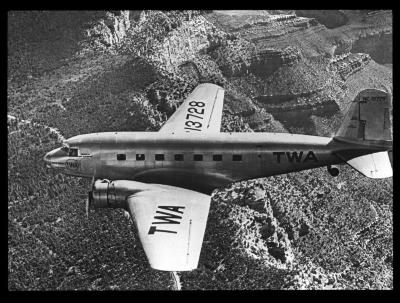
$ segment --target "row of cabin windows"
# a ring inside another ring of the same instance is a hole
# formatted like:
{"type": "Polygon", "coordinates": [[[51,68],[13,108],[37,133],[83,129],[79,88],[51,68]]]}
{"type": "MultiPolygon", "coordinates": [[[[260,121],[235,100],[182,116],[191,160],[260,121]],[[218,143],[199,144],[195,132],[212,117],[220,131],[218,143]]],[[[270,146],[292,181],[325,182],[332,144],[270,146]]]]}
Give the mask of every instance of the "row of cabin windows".
{"type": "MultiPolygon", "coordinates": [[[[203,155],[201,154],[194,154],[193,156],[193,160],[196,161],[203,161],[203,155]]],[[[242,161],[242,155],[238,154],[234,154],[233,156],[232,154],[232,161],[242,161]]],[[[175,154],[174,157],[175,161],[183,161],[184,159],[184,155],[182,154],[175,154]]],[[[155,160],[158,161],[164,161],[164,154],[155,154],[155,160]]],[[[136,154],[136,160],[139,161],[144,161],[145,159],[145,154],[136,154]]],[[[220,154],[217,154],[213,155],[213,161],[222,161],[222,155],[220,154]]],[[[117,160],[126,160],[126,154],[117,154],[117,160]]]]}

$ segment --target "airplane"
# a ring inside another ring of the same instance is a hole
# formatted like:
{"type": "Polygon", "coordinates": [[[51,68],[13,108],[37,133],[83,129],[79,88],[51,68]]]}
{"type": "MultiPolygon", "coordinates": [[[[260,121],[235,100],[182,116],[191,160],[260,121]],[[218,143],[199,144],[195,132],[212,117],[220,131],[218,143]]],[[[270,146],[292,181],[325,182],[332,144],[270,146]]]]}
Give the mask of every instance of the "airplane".
{"type": "Polygon", "coordinates": [[[282,174],[326,166],[331,176],[338,176],[339,170],[334,165],[346,163],[365,176],[371,178],[386,178],[392,176],[392,167],[387,152],[392,150],[392,139],[390,114],[391,94],[375,89],[367,89],[360,92],[350,104],[348,112],[335,136],[329,137],[281,133],[230,133],[220,132],[224,93],[224,88],[210,83],[204,83],[197,86],[158,132],[103,132],[78,135],[64,141],[63,146],[49,152],[44,157],[47,166],[69,175],[92,178],[92,186],[88,199],[88,208],[121,208],[130,213],[150,265],[154,269],[165,271],[189,271],[197,268],[209,211],[212,191],[234,182],[282,174]]]}

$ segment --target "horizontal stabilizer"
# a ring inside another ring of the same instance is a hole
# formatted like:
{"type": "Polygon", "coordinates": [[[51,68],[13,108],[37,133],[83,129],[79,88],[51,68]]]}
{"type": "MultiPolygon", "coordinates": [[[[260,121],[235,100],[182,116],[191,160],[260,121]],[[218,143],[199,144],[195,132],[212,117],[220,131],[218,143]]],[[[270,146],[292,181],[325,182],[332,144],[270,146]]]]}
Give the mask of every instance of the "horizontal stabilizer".
{"type": "Polygon", "coordinates": [[[348,164],[361,173],[365,176],[371,178],[387,178],[392,176],[393,172],[389,157],[388,152],[385,151],[376,153],[369,154],[354,158],[345,162],[349,163],[348,164]]]}

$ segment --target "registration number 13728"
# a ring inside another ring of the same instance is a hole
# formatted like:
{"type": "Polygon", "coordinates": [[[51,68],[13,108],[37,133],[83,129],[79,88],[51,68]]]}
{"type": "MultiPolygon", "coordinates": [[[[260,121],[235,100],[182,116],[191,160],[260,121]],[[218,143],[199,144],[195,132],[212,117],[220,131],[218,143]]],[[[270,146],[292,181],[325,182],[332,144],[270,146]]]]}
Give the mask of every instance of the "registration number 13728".
{"type": "Polygon", "coordinates": [[[197,131],[201,131],[202,125],[203,127],[202,121],[204,118],[204,114],[205,108],[204,110],[205,103],[200,101],[192,101],[188,103],[190,106],[187,111],[186,120],[184,129],[188,130],[187,132],[191,130],[197,131]]]}

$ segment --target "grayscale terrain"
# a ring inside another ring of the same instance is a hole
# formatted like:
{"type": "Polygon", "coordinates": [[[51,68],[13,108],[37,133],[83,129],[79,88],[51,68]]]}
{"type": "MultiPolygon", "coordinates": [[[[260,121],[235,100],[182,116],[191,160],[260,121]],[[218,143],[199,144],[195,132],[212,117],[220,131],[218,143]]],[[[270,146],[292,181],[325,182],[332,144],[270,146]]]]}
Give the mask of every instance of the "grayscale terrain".
{"type": "MultiPolygon", "coordinates": [[[[62,139],[84,133],[107,131],[157,131],[198,83],[209,82],[225,87],[225,97],[222,132],[286,132],[325,136],[332,136],[338,128],[349,104],[359,91],[370,87],[392,92],[392,11],[276,11],[266,11],[12,11],[8,14],[8,290],[154,290],[175,289],[175,284],[169,273],[151,270],[133,224],[121,210],[94,210],[86,220],[84,204],[91,180],[60,175],[46,169],[42,159],[45,153],[59,146],[62,139]]],[[[214,191],[198,270],[178,273],[182,290],[205,289],[393,289],[393,179],[367,179],[343,164],[340,176],[333,179],[324,168],[238,183],[214,191]]]]}

